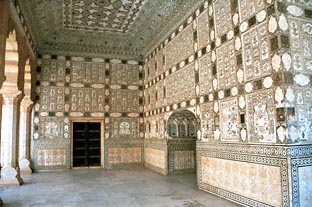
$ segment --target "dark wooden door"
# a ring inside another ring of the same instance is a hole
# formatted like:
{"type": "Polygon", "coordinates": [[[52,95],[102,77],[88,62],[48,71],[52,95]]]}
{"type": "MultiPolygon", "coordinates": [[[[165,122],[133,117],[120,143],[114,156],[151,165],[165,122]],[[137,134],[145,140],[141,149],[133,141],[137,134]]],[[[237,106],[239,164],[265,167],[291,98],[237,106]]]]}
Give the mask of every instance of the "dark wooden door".
{"type": "Polygon", "coordinates": [[[101,164],[101,123],[83,122],[73,122],[73,167],[79,167],[100,166],[101,164]]]}

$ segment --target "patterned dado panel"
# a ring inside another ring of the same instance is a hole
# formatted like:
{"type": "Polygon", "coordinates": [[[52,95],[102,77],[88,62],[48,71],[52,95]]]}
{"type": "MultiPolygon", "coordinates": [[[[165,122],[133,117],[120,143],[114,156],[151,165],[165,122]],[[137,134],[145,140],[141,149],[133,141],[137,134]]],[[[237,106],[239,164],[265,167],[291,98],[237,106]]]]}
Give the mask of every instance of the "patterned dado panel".
{"type": "Polygon", "coordinates": [[[271,166],[267,166],[259,164],[240,162],[236,161],[219,159],[202,156],[204,157],[201,158],[202,184],[212,186],[223,189],[226,191],[230,191],[236,194],[254,199],[258,199],[262,202],[274,206],[281,206],[282,197],[280,189],[281,183],[280,176],[281,178],[281,172],[279,167],[271,166]],[[224,179],[221,179],[218,177],[224,175],[228,178],[224,179]]]}
{"type": "Polygon", "coordinates": [[[263,145],[262,147],[250,145],[230,144],[222,144],[215,146],[201,142],[197,142],[197,156],[198,182],[199,188],[230,199],[236,202],[241,203],[247,206],[290,206],[289,199],[289,183],[287,147],[279,146],[273,146],[263,145]],[[270,156],[274,153],[274,157],[270,156]]]}
{"type": "Polygon", "coordinates": [[[180,174],[195,173],[196,171],[196,139],[175,139],[171,140],[168,140],[168,154],[169,174],[180,174]]]}
{"type": "Polygon", "coordinates": [[[146,139],[144,145],[144,151],[145,157],[144,155],[145,160],[144,165],[145,167],[162,174],[167,175],[168,173],[168,166],[167,147],[167,140],[163,139],[154,140],[150,140],[146,139]]]}
{"type": "Polygon", "coordinates": [[[141,166],[143,165],[144,155],[144,140],[142,139],[119,139],[117,140],[113,139],[110,139],[106,140],[104,145],[105,151],[104,164],[106,169],[118,168],[136,166],[141,166]]]}
{"type": "Polygon", "coordinates": [[[142,87],[144,74],[142,64],[136,61],[126,61],[114,59],[109,59],[85,57],[76,57],[49,55],[39,55],[37,60],[36,91],[35,110],[33,122],[34,127],[33,132],[33,149],[34,167],[38,170],[45,169],[66,168],[70,168],[71,146],[71,119],[83,119],[87,121],[91,119],[104,120],[105,152],[104,156],[105,160],[105,166],[110,168],[116,166],[120,167],[123,164],[132,163],[142,163],[143,159],[142,146],[138,140],[142,140],[144,136],[143,107],[143,92],[142,87]],[[128,144],[121,144],[125,139],[128,144]]]}

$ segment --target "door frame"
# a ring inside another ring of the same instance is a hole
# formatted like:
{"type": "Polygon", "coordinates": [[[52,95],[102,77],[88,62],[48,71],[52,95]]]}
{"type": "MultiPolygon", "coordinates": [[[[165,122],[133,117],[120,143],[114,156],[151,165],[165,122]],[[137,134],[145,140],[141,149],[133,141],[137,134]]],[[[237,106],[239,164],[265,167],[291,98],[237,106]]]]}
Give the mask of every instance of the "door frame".
{"type": "Polygon", "coordinates": [[[70,121],[71,125],[70,134],[71,135],[70,142],[70,167],[71,169],[88,168],[103,168],[103,170],[105,166],[104,165],[104,121],[103,119],[93,118],[71,118],[70,121]],[[73,126],[74,122],[91,123],[100,123],[100,129],[101,133],[100,142],[101,142],[100,146],[101,150],[100,151],[101,155],[101,159],[100,166],[78,167],[73,167],[73,126]]]}

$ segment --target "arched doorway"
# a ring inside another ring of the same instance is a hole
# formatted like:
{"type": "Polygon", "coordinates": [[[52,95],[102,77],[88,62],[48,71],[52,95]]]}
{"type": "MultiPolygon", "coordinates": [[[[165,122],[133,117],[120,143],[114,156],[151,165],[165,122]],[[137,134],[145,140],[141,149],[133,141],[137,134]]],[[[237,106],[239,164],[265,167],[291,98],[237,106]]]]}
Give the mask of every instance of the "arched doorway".
{"type": "Polygon", "coordinates": [[[183,111],[178,111],[171,114],[169,118],[167,123],[168,143],[168,168],[169,174],[179,174],[196,173],[196,126],[196,119],[195,115],[191,112],[187,110],[181,110],[183,111]]]}

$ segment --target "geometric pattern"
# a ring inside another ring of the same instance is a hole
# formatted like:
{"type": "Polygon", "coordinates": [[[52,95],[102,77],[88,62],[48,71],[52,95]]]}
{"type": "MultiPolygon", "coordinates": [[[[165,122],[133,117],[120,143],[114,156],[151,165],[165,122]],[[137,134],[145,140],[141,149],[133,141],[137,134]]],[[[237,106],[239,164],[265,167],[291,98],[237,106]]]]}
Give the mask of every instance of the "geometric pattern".
{"type": "Polygon", "coordinates": [[[103,32],[105,31],[126,33],[134,21],[142,5],[144,0],[114,0],[104,1],[94,0],[90,1],[80,0],[63,0],[63,24],[64,28],[72,29],[76,30],[99,31],[103,32]]]}

